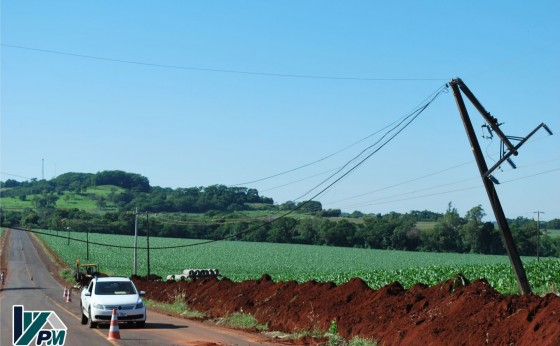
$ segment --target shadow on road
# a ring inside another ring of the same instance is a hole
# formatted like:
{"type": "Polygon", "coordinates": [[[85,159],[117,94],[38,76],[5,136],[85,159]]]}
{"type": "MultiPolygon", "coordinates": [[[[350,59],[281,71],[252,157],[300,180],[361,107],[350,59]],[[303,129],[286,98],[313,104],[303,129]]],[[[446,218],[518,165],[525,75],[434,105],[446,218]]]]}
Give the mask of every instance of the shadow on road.
{"type": "Polygon", "coordinates": [[[4,288],[0,289],[0,291],[18,290],[41,290],[46,288],[38,287],[11,287],[9,288],[4,288]]]}
{"type": "MultiPolygon", "coordinates": [[[[189,328],[188,326],[184,325],[179,325],[164,323],[149,323],[147,322],[144,328],[137,328],[133,323],[127,324],[129,323],[119,323],[119,329],[136,329],[140,330],[153,329],[180,329],[189,328]]],[[[109,329],[110,324],[100,324],[102,325],[98,325],[98,329],[109,329]]]]}

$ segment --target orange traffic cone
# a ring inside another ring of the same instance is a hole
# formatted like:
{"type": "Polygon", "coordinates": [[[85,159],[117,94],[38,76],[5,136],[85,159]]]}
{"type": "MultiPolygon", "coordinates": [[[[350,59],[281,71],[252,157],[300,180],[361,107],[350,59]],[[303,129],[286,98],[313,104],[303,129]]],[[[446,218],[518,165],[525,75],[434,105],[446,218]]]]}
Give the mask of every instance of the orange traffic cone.
{"type": "Polygon", "coordinates": [[[72,302],[71,297],[71,289],[67,289],[66,302],[69,303],[67,302],[72,302]]]}
{"type": "Polygon", "coordinates": [[[113,340],[120,339],[120,333],[118,324],[118,320],[116,312],[116,309],[113,309],[112,314],[110,325],[108,339],[106,340],[113,340]]]}
{"type": "Polygon", "coordinates": [[[68,293],[68,289],[65,287],[64,289],[63,298],[67,298],[68,293]]]}

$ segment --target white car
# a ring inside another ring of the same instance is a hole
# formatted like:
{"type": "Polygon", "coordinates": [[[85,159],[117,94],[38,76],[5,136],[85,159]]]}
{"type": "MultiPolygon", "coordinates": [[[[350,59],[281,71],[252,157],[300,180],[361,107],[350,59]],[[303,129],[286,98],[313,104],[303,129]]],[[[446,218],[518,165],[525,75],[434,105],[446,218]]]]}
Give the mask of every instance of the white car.
{"type": "Polygon", "coordinates": [[[80,303],[81,315],[81,323],[85,325],[89,323],[90,328],[96,328],[99,323],[110,323],[113,309],[115,309],[119,322],[134,322],[137,327],[144,327],[146,320],[146,308],[140,296],[146,293],[143,291],[138,292],[134,284],[130,279],[123,277],[97,277],[92,279],[89,285],[82,290],[80,303]]]}

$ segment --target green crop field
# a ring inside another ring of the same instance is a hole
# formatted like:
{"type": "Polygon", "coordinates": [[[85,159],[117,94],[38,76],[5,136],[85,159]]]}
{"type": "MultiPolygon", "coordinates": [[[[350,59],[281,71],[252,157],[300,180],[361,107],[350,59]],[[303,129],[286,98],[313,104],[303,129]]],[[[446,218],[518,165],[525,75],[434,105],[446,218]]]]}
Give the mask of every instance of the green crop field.
{"type": "MultiPolygon", "coordinates": [[[[151,273],[165,277],[169,274],[177,274],[188,268],[218,268],[222,275],[236,281],[259,278],[265,273],[280,281],[296,280],[301,283],[311,279],[319,281],[332,281],[339,284],[359,276],[374,289],[398,280],[406,288],[418,282],[432,285],[461,273],[469,279],[486,278],[492,286],[504,293],[517,293],[516,283],[507,256],[395,251],[300,245],[223,241],[202,245],[170,249],[156,249],[161,247],[194,244],[202,241],[196,240],[151,237],[150,242],[151,273]]],[[[112,247],[90,244],[88,262],[99,263],[101,271],[114,275],[130,276],[133,269],[133,249],[112,247]]],[[[532,258],[523,258],[529,279],[535,291],[555,291],[560,282],[560,260],[549,259],[538,262],[532,258]]],[[[60,232],[58,237],[46,235],[39,236],[72,267],[77,257],[84,263],[86,259],[86,243],[71,239],[86,240],[86,234],[82,232],[60,232]]],[[[88,241],[127,247],[133,247],[133,236],[99,234],[91,233],[88,241]]],[[[147,272],[147,262],[146,237],[138,237],[138,274],[144,276],[147,272]]],[[[42,231],[56,236],[57,231],[42,231]]]]}

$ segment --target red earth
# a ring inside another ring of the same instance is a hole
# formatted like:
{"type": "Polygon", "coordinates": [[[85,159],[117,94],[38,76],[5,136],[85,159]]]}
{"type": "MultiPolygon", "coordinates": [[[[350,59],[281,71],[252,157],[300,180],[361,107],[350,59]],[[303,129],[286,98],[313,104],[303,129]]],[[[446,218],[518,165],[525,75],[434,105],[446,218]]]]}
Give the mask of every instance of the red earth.
{"type": "MultiPolygon", "coordinates": [[[[332,320],[336,321],[339,334],[348,340],[355,336],[379,340],[382,345],[560,345],[560,297],[550,293],[543,297],[535,295],[501,295],[484,280],[469,282],[459,274],[452,279],[430,287],[420,284],[405,290],[397,281],[376,291],[371,289],[359,277],[341,285],[311,281],[301,284],[294,281],[276,283],[266,274],[261,279],[235,283],[226,278],[221,279],[211,278],[174,282],[149,281],[134,277],[138,289],[147,291],[146,298],[164,302],[173,302],[176,296],[184,293],[185,303],[192,309],[206,312],[211,319],[238,312],[250,313],[261,323],[267,323],[270,330],[281,331],[289,333],[305,331],[328,330],[332,320]]],[[[302,343],[312,343],[308,339],[302,343]]]]}

